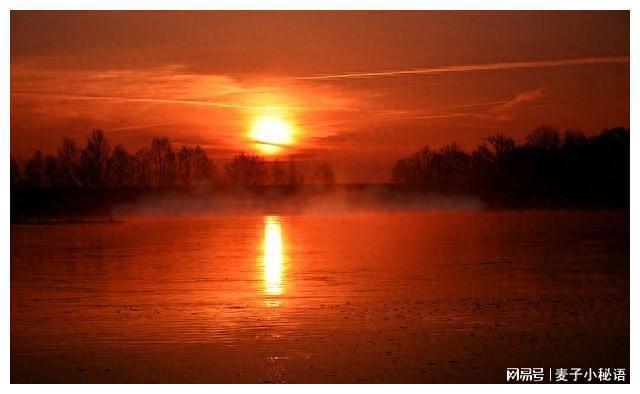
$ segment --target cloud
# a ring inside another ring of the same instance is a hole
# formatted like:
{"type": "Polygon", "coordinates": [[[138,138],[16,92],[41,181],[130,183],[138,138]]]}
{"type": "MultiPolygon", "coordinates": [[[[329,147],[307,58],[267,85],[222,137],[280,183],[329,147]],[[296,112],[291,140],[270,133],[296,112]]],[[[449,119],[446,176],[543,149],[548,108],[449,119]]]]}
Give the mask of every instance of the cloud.
{"type": "Polygon", "coordinates": [[[512,118],[514,111],[520,108],[525,104],[539,99],[544,97],[544,88],[540,88],[519,93],[513,98],[497,105],[491,108],[489,112],[495,115],[498,120],[507,120],[512,118]]]}
{"type": "Polygon", "coordinates": [[[117,96],[93,95],[88,95],[64,93],[60,93],[41,91],[12,91],[10,95],[19,96],[29,96],[48,97],[69,100],[100,100],[122,102],[133,102],[157,104],[181,104],[188,105],[207,106],[223,108],[248,109],[268,109],[269,106],[248,105],[229,102],[220,102],[205,100],[167,98],[145,97],[117,96]]]}
{"type": "Polygon", "coordinates": [[[213,134],[231,152],[246,149],[253,144],[246,131],[251,120],[265,113],[276,112],[295,124],[299,142],[288,150],[297,149],[306,139],[306,135],[325,135],[335,132],[334,127],[324,125],[335,120],[336,114],[362,106],[356,104],[360,99],[351,95],[346,91],[311,83],[298,82],[284,83],[269,83],[259,78],[249,81],[225,75],[210,75],[194,74],[178,66],[164,67],[145,70],[105,70],[98,72],[66,71],[39,69],[13,65],[11,72],[12,149],[19,146],[19,151],[31,149],[34,130],[56,130],[56,134],[69,133],[72,128],[82,127],[85,131],[95,126],[106,130],[118,143],[138,145],[139,140],[159,135],[170,135],[173,141],[180,141],[183,136],[199,136],[201,142],[213,134]]]}
{"type": "Polygon", "coordinates": [[[357,72],[325,75],[303,76],[289,78],[286,80],[327,80],[338,79],[361,78],[392,77],[396,76],[411,75],[451,73],[471,72],[480,71],[495,71],[521,69],[540,68],[585,65],[620,63],[629,63],[629,56],[611,56],[609,57],[591,57],[556,60],[531,61],[517,62],[504,62],[480,64],[468,65],[457,65],[438,67],[410,69],[403,69],[365,72],[357,72]]]}
{"type": "MultiPolygon", "coordinates": [[[[539,89],[525,91],[517,94],[512,98],[503,100],[489,101],[462,104],[431,109],[431,111],[419,110],[401,110],[381,112],[377,115],[383,116],[388,120],[432,120],[452,118],[473,118],[481,120],[494,121],[503,121],[512,119],[515,112],[524,108],[524,104],[526,104],[544,97],[544,88],[537,88],[539,89]],[[460,111],[460,109],[468,109],[465,111],[460,111]]],[[[542,106],[537,104],[536,108],[542,106]]]]}

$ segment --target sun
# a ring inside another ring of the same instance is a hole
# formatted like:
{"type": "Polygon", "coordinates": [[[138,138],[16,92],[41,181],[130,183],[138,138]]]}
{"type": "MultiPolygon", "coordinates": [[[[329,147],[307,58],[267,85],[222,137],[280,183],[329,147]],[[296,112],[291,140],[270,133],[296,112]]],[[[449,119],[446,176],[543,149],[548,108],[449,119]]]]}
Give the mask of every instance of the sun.
{"type": "Polygon", "coordinates": [[[274,115],[264,115],[255,119],[252,125],[250,134],[251,138],[262,152],[266,154],[275,154],[293,142],[293,128],[290,123],[280,116],[274,115]]]}

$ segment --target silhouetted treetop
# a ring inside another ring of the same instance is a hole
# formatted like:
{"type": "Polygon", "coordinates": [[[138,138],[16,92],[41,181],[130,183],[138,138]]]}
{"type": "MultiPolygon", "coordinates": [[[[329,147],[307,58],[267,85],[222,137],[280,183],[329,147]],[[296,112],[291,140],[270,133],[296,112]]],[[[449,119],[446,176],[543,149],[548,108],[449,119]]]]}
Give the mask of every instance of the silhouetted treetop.
{"type": "Polygon", "coordinates": [[[526,136],[524,144],[517,144],[514,139],[498,134],[488,137],[471,153],[462,152],[454,143],[436,151],[426,146],[408,157],[398,160],[392,168],[391,179],[397,184],[438,193],[456,193],[479,196],[485,200],[511,204],[593,203],[605,205],[628,206],[629,196],[630,147],[629,130],[621,128],[610,129],[590,138],[580,131],[568,130],[561,135],[555,127],[539,126],[526,136]]]}
{"type": "Polygon", "coordinates": [[[89,135],[84,149],[80,149],[75,140],[64,138],[56,156],[45,156],[38,150],[26,163],[24,172],[20,171],[19,164],[12,159],[12,187],[28,187],[99,188],[104,187],[121,188],[128,187],[161,188],[179,186],[187,187],[212,185],[215,181],[216,167],[200,146],[193,147],[183,146],[176,155],[168,138],[153,138],[149,148],[143,148],[133,154],[129,153],[123,145],[117,145],[112,149],[103,130],[95,129],[89,135]]]}
{"type": "MultiPolygon", "coordinates": [[[[438,149],[426,145],[407,157],[398,159],[391,170],[391,181],[400,187],[438,193],[476,196],[486,201],[504,205],[593,204],[608,206],[629,206],[630,147],[629,129],[621,128],[607,129],[591,137],[578,130],[567,130],[562,133],[550,126],[539,126],[526,136],[522,144],[504,134],[494,134],[487,137],[471,152],[465,152],[455,142],[438,149]]],[[[305,165],[294,160],[266,162],[261,156],[244,153],[234,156],[221,173],[202,147],[174,146],[168,138],[154,138],[148,146],[130,154],[122,144],[112,147],[103,131],[95,128],[89,135],[83,149],[73,139],[65,138],[54,156],[46,156],[37,149],[22,167],[12,158],[10,169],[12,188],[74,188],[145,188],[199,188],[225,184],[250,187],[268,185],[300,186],[305,184],[330,185],[335,184],[335,173],[330,163],[314,163],[308,175],[304,170],[305,165]]]]}
{"type": "Polygon", "coordinates": [[[264,159],[256,155],[242,153],[235,156],[231,162],[225,166],[228,178],[231,184],[235,185],[250,186],[262,185],[265,184],[267,172],[264,159]]]}

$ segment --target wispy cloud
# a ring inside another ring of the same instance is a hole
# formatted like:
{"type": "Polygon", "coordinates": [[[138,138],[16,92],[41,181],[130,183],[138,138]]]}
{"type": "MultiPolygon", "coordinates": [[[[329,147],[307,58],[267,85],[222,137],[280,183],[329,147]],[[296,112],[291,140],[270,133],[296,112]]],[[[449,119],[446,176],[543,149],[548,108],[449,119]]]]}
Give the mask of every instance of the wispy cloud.
{"type": "Polygon", "coordinates": [[[135,130],[148,129],[160,127],[169,127],[178,125],[175,123],[169,123],[163,122],[161,123],[153,123],[139,124],[135,124],[119,127],[114,127],[110,128],[110,131],[118,131],[135,130]]]}
{"type": "Polygon", "coordinates": [[[123,102],[158,103],[159,104],[179,104],[205,106],[224,108],[255,109],[262,109],[269,108],[269,106],[260,106],[223,102],[219,102],[204,100],[165,98],[143,97],[117,96],[95,95],[70,94],[66,93],[59,93],[40,91],[12,91],[11,95],[20,96],[18,95],[29,96],[48,97],[60,99],[75,100],[101,100],[123,102]]]}
{"type": "Polygon", "coordinates": [[[525,105],[544,97],[544,88],[540,88],[532,90],[524,91],[508,99],[493,101],[485,101],[474,103],[469,103],[443,107],[430,111],[419,110],[393,111],[382,112],[378,115],[383,115],[392,120],[427,120],[453,118],[472,118],[499,121],[504,121],[512,119],[516,113],[523,110],[542,107],[546,105],[538,105],[525,107],[525,105]]]}
{"type": "Polygon", "coordinates": [[[339,79],[362,78],[390,77],[408,75],[473,72],[478,71],[494,71],[519,69],[540,68],[585,65],[605,64],[616,63],[629,63],[629,56],[611,56],[609,57],[589,57],[569,59],[515,62],[504,62],[466,65],[457,65],[438,67],[407,69],[385,70],[381,71],[355,72],[336,74],[305,76],[287,78],[287,80],[326,80],[339,79]]]}
{"type": "Polygon", "coordinates": [[[231,76],[188,73],[181,67],[168,67],[145,70],[105,70],[100,72],[56,71],[12,66],[11,84],[12,126],[15,130],[42,130],[46,129],[67,130],[74,128],[100,127],[110,132],[117,132],[118,142],[126,143],[143,135],[154,135],[160,132],[170,134],[174,141],[186,136],[197,136],[202,142],[212,134],[236,152],[252,143],[247,132],[252,120],[267,113],[278,113],[293,123],[299,137],[297,146],[304,142],[305,134],[326,135],[335,131],[334,127],[322,124],[336,120],[338,113],[366,106],[359,97],[353,97],[346,92],[317,84],[299,82],[270,84],[261,79],[241,80],[231,76]],[[82,122],[80,126],[73,123],[82,122]]]}
{"type": "Polygon", "coordinates": [[[491,108],[489,112],[495,115],[498,120],[506,120],[511,118],[514,111],[520,108],[525,104],[539,99],[544,96],[544,91],[541,87],[537,89],[526,91],[519,93],[513,98],[497,105],[491,108]]]}

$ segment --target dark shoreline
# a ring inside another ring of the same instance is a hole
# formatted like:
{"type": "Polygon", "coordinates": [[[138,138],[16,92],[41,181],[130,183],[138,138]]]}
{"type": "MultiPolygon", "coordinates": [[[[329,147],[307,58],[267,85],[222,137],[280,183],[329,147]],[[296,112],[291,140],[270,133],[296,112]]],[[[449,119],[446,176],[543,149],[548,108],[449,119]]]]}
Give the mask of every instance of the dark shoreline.
{"type": "Polygon", "coordinates": [[[213,213],[279,212],[290,213],[317,210],[345,212],[365,210],[407,211],[414,210],[513,210],[532,209],[575,210],[629,209],[629,198],[625,199],[587,196],[582,200],[533,196],[526,200],[518,200],[488,195],[468,195],[435,193],[425,189],[392,184],[343,184],[330,186],[278,186],[272,185],[245,187],[226,187],[195,189],[169,188],[11,188],[11,223],[35,224],[88,223],[116,223],[120,215],[140,211],[157,215],[213,213]]]}

